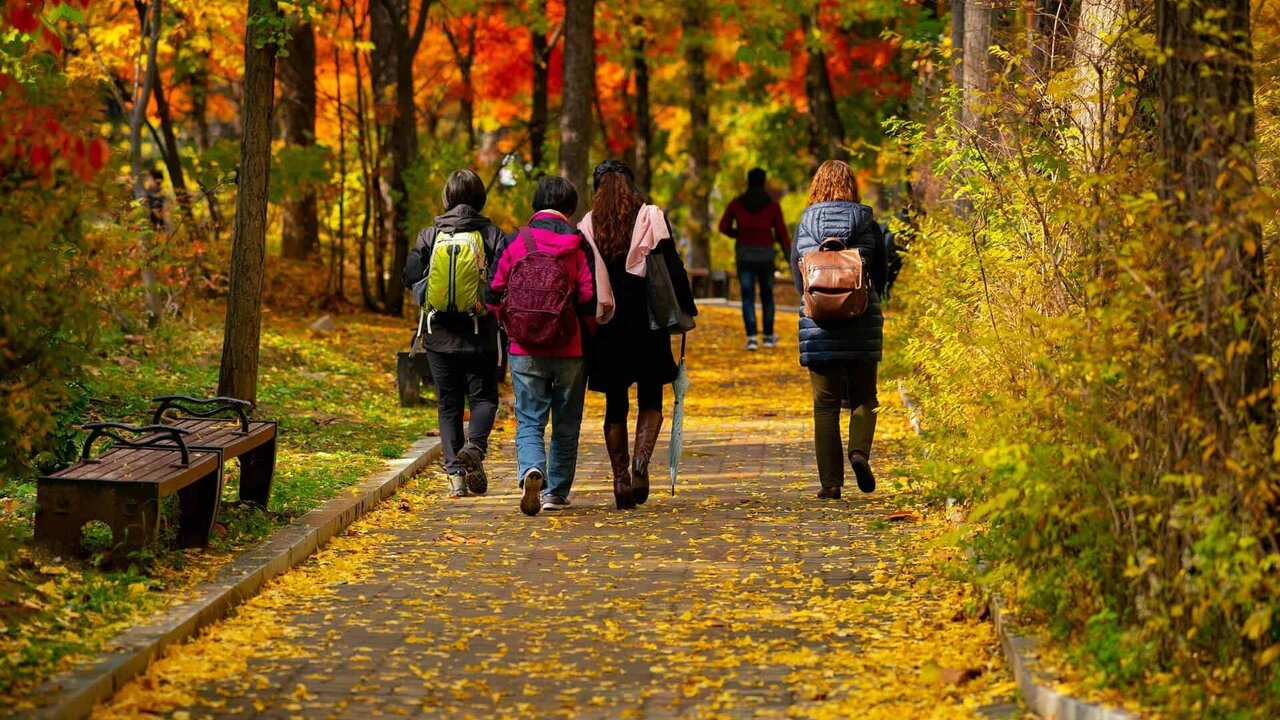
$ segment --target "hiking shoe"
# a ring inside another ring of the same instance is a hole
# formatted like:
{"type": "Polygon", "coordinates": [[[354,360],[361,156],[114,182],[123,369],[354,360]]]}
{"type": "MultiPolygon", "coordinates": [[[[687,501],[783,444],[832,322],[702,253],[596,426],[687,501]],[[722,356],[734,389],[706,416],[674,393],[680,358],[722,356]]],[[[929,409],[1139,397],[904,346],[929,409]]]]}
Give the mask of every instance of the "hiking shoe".
{"type": "Polygon", "coordinates": [[[547,511],[560,511],[566,509],[571,506],[571,502],[566,498],[562,498],[555,495],[548,495],[543,498],[541,509],[547,511]]]}
{"type": "Polygon", "coordinates": [[[859,489],[865,493],[872,493],[876,488],[876,483],[874,475],[871,470],[867,456],[859,452],[851,452],[849,456],[850,462],[856,478],[859,489]]]}
{"type": "Polygon", "coordinates": [[[817,494],[817,499],[827,499],[838,500],[841,496],[841,488],[837,486],[831,487],[823,487],[817,494]]]}
{"type": "Polygon", "coordinates": [[[747,339],[746,346],[746,351],[756,351],[759,349],[759,345],[758,340],[754,337],[752,337],[747,339]]]}
{"type": "Polygon", "coordinates": [[[776,335],[765,335],[763,342],[763,347],[766,349],[771,349],[776,348],[779,344],[779,337],[776,335]]]}
{"type": "Polygon", "coordinates": [[[526,472],[523,482],[523,491],[520,503],[520,508],[523,513],[530,516],[536,516],[542,508],[540,497],[544,484],[544,477],[541,471],[536,468],[532,468],[526,472]]]}
{"type": "Polygon", "coordinates": [[[486,494],[488,487],[488,479],[483,467],[484,453],[479,447],[467,441],[457,455],[457,460],[466,470],[465,474],[467,487],[471,493],[479,495],[486,494]]]}
{"type": "Polygon", "coordinates": [[[451,474],[448,476],[449,488],[448,498],[462,498],[468,496],[468,488],[465,480],[465,476],[460,474],[451,474]]]}

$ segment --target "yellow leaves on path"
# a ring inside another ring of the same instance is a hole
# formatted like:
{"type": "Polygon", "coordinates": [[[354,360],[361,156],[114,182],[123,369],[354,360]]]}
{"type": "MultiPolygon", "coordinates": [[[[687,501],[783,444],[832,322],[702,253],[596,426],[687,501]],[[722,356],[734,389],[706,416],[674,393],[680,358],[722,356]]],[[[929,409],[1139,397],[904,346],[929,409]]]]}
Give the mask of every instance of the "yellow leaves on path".
{"type": "MultiPolygon", "coordinates": [[[[528,519],[518,511],[509,423],[499,430],[489,462],[490,495],[446,502],[444,477],[430,473],[401,492],[407,503],[387,503],[196,641],[176,649],[96,714],[98,718],[205,716],[508,718],[858,718],[895,720],[977,718],[979,709],[1007,701],[1014,691],[989,623],[977,618],[983,601],[939,570],[958,554],[939,539],[947,529],[943,516],[902,509],[912,498],[889,481],[881,493],[831,503],[814,500],[807,379],[794,362],[794,348],[745,359],[728,342],[736,336],[736,312],[707,312],[698,333],[724,358],[699,360],[694,393],[705,393],[689,416],[681,486],[675,498],[658,491],[637,511],[616,512],[608,488],[609,466],[598,437],[599,397],[589,402],[572,508],[528,519]],[[731,372],[740,395],[724,397],[711,383],[731,372]]],[[[886,480],[895,476],[896,449],[892,440],[877,450],[877,469],[886,480]]]]}

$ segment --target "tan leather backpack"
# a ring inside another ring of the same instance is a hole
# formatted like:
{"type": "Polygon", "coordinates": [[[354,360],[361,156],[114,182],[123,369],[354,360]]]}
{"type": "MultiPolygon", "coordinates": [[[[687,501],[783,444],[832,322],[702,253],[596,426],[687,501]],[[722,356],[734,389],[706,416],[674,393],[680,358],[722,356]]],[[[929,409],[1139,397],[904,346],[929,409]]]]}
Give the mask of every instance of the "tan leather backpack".
{"type": "Polygon", "coordinates": [[[799,263],[803,288],[803,311],[805,316],[816,321],[828,321],[849,320],[862,314],[867,308],[869,300],[867,277],[862,256],[857,248],[848,248],[842,240],[837,238],[828,238],[822,242],[816,250],[802,256],[799,263]]]}

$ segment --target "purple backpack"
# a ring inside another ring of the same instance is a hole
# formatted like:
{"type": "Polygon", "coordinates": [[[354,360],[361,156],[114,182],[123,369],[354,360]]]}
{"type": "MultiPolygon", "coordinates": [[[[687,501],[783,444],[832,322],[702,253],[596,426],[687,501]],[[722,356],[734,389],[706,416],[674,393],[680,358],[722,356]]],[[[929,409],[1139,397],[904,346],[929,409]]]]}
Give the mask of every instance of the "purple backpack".
{"type": "Polygon", "coordinates": [[[528,253],[515,263],[509,275],[506,296],[501,306],[500,317],[504,327],[511,339],[522,346],[533,348],[557,348],[567,343],[577,331],[578,321],[574,306],[574,287],[569,273],[561,259],[537,248],[531,232],[522,228],[519,233],[528,253]]]}

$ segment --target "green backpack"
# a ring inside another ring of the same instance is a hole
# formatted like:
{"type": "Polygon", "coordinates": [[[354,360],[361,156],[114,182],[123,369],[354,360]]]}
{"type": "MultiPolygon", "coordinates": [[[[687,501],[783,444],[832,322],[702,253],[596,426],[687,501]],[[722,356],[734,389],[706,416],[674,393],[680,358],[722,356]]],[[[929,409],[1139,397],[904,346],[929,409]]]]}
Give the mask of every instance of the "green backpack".
{"type": "Polygon", "coordinates": [[[436,313],[465,314],[475,318],[486,313],[483,297],[486,273],[484,242],[480,233],[474,231],[454,234],[440,232],[437,236],[431,254],[427,274],[414,290],[427,322],[427,332],[431,333],[431,319],[436,313]]]}

